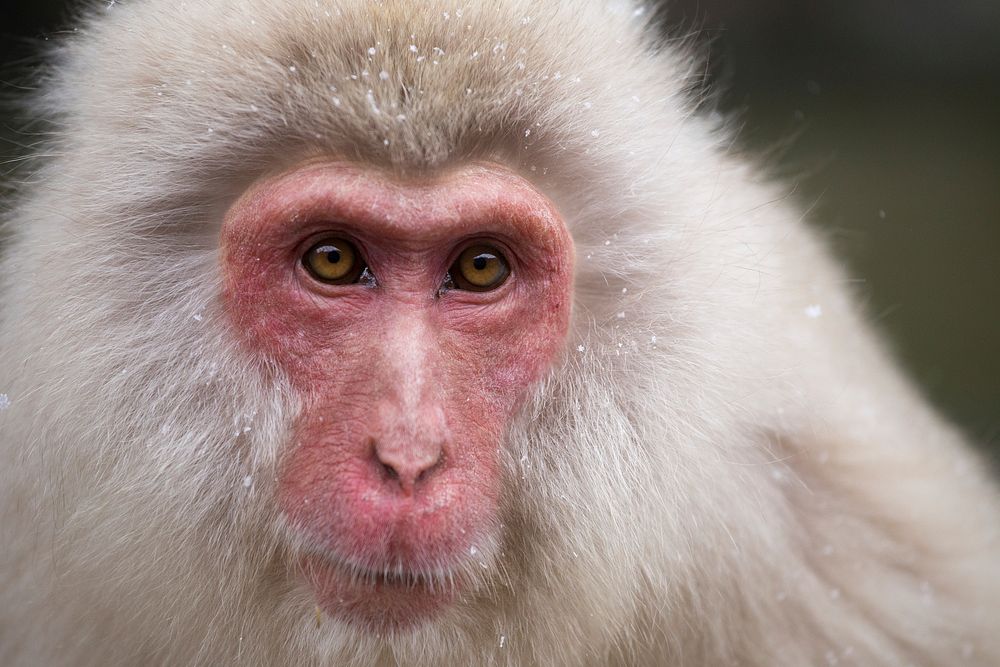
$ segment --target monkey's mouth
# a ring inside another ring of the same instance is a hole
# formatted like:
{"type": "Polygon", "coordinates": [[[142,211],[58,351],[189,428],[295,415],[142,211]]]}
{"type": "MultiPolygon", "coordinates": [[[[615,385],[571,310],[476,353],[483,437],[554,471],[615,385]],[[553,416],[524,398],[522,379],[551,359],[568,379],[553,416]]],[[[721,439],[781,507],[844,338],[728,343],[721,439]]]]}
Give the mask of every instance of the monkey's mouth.
{"type": "Polygon", "coordinates": [[[462,579],[452,568],[422,569],[399,564],[377,568],[367,567],[329,556],[308,555],[301,560],[301,567],[305,578],[315,594],[319,608],[327,614],[347,623],[378,634],[409,629],[431,618],[444,609],[456,598],[462,585],[462,579]]]}
{"type": "Polygon", "coordinates": [[[306,570],[308,578],[309,568],[332,570],[354,587],[374,589],[423,589],[430,593],[454,591],[460,582],[453,569],[440,568],[432,570],[408,567],[399,562],[395,566],[367,567],[334,557],[312,556],[306,559],[306,570]]]}

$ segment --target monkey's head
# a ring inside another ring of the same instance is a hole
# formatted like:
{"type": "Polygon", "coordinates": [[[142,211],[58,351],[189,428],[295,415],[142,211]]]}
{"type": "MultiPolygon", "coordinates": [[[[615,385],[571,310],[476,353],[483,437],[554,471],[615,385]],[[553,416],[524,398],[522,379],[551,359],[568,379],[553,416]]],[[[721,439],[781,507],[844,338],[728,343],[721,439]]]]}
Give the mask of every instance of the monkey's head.
{"type": "MultiPolygon", "coordinates": [[[[690,116],[684,89],[688,60],[652,54],[642,12],[617,2],[490,3],[218,0],[193,3],[137,0],[101,8],[58,53],[54,78],[37,103],[54,123],[51,155],[21,205],[3,275],[21,277],[8,290],[4,327],[10,439],[25,444],[20,497],[52,520],[53,586],[47,598],[89,600],[94,622],[123,628],[122,652],[207,662],[244,648],[275,664],[303,655],[343,662],[383,655],[435,664],[433,645],[458,662],[479,663],[495,652],[532,663],[554,636],[563,658],[606,649],[622,632],[643,623],[653,568],[729,572],[697,544],[719,544],[753,525],[705,498],[739,496],[743,478],[715,475],[716,445],[730,440],[737,414],[727,378],[753,376],[753,300],[732,303],[733,284],[760,293],[759,274],[731,269],[753,244],[704,226],[757,204],[714,191],[719,163],[708,127],[690,116]]],[[[66,616],[46,620],[67,627],[92,622],[57,604],[66,616]]],[[[678,585],[673,600],[697,595],[678,585]]]]}

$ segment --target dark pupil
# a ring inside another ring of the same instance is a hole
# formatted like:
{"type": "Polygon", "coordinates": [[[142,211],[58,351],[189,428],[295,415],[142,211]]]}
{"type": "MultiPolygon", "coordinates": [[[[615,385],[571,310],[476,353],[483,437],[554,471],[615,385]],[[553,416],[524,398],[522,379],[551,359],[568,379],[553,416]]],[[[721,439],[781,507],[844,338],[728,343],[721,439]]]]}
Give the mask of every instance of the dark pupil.
{"type": "Polygon", "coordinates": [[[492,255],[484,254],[478,256],[473,259],[473,264],[474,268],[478,271],[482,271],[486,268],[488,263],[492,259],[492,255]]]}
{"type": "Polygon", "coordinates": [[[331,264],[335,264],[341,261],[342,255],[340,250],[332,247],[322,248],[322,252],[326,252],[326,260],[331,264]]]}

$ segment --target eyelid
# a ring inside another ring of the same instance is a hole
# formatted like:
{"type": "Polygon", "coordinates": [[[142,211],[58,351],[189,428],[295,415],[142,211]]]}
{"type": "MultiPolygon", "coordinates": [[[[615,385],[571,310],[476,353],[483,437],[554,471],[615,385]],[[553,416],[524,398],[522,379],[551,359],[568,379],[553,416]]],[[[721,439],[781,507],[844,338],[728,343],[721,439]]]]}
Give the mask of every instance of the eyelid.
{"type": "Polygon", "coordinates": [[[358,254],[364,261],[367,266],[369,255],[366,245],[359,237],[343,229],[335,227],[329,227],[308,235],[294,246],[293,255],[297,257],[303,256],[305,252],[324,240],[334,238],[344,240],[350,242],[359,251],[358,254]]]}
{"type": "Polygon", "coordinates": [[[506,260],[510,270],[510,274],[513,275],[518,264],[516,255],[511,250],[511,243],[505,241],[502,237],[494,236],[475,235],[469,236],[459,241],[449,255],[445,267],[446,272],[452,267],[464,251],[470,247],[477,245],[495,246],[502,254],[506,260]]]}

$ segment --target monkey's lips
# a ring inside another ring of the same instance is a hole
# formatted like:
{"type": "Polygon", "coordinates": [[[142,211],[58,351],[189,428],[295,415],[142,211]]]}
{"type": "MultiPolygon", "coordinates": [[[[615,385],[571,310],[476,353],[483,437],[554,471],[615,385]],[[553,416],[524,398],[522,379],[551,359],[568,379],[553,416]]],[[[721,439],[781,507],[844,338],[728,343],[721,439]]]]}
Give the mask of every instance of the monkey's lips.
{"type": "Polygon", "coordinates": [[[410,629],[434,617],[453,602],[462,587],[462,577],[457,575],[455,569],[426,570],[399,564],[394,567],[367,568],[333,557],[306,554],[300,562],[306,579],[314,591],[320,608],[331,616],[366,631],[381,634],[410,629]]]}

